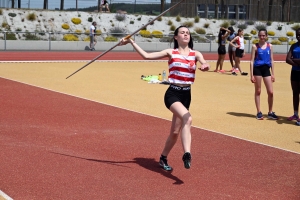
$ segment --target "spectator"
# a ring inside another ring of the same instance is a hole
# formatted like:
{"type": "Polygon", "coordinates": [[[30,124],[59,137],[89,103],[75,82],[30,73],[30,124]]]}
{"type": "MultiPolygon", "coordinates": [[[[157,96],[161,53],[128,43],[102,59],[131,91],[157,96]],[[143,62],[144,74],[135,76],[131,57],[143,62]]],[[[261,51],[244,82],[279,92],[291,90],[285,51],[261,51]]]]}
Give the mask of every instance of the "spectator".
{"type": "Polygon", "coordinates": [[[105,13],[107,9],[107,12],[110,12],[109,8],[109,4],[108,4],[107,0],[101,0],[100,7],[100,12],[102,12],[102,10],[103,6],[106,10],[105,9],[105,13]]]}
{"type": "Polygon", "coordinates": [[[90,50],[93,51],[96,49],[94,48],[97,42],[95,35],[96,31],[96,27],[97,23],[94,21],[91,26],[90,29],[90,50]]]}

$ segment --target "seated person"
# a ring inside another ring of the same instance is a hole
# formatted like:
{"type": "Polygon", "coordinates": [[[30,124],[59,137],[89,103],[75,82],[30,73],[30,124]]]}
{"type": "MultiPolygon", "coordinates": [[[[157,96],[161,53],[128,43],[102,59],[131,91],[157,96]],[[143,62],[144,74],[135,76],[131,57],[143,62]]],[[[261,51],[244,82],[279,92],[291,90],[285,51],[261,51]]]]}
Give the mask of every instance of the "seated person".
{"type": "MultiPolygon", "coordinates": [[[[108,12],[110,12],[109,8],[109,4],[108,4],[107,0],[102,0],[100,4],[100,12],[102,12],[102,8],[104,7],[108,12]]],[[[105,12],[106,12],[106,11],[105,10],[105,12]]]]}

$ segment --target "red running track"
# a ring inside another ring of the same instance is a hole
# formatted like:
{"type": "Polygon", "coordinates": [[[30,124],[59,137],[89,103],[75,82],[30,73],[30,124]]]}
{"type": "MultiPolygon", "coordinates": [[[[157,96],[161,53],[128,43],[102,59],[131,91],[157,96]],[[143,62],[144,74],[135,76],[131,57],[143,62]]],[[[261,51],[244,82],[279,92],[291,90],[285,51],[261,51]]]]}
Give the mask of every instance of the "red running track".
{"type": "Polygon", "coordinates": [[[193,140],[192,157],[192,166],[190,170],[185,169],[181,160],[182,152],[180,143],[176,144],[169,157],[169,162],[174,168],[173,172],[169,173],[159,168],[157,162],[169,130],[170,121],[157,118],[55,92],[0,78],[0,173],[0,189],[15,200],[52,199],[193,199],[249,199],[296,200],[300,199],[300,155],[278,149],[249,142],[196,128],[192,128],[193,140]]]}
{"type": "MultiPolygon", "coordinates": [[[[2,51],[0,54],[0,61],[37,61],[60,60],[92,60],[101,54],[103,52],[91,51],[76,51],[72,52],[66,51],[61,52],[59,51],[38,51],[40,52],[30,51],[21,52],[15,51],[2,51]]],[[[142,57],[138,53],[134,52],[116,52],[112,51],[114,52],[109,52],[98,60],[142,60],[142,57]]],[[[207,60],[217,60],[218,58],[217,53],[203,52],[204,58],[207,60]]],[[[286,57],[286,54],[274,54],[274,61],[285,61],[286,57]]],[[[250,55],[248,52],[242,60],[246,61],[250,61],[250,55]]],[[[225,59],[228,60],[228,53],[225,59]]]]}

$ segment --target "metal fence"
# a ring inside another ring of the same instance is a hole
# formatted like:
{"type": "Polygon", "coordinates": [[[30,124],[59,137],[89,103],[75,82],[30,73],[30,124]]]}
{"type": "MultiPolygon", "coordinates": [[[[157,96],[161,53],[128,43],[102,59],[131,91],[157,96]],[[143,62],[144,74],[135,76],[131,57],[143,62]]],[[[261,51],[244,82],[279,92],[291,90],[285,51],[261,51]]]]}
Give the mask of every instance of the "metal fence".
{"type": "MultiPolygon", "coordinates": [[[[6,51],[9,50],[45,50],[49,51],[60,50],[78,51],[83,50],[89,50],[89,37],[88,33],[81,33],[43,32],[7,32],[0,32],[0,50],[6,51]],[[65,35],[71,35],[77,38],[72,41],[66,41],[65,35]],[[16,40],[21,37],[26,37],[22,40],[16,40]],[[11,36],[14,34],[15,38],[11,36]]],[[[162,35],[158,37],[151,36],[146,38],[141,35],[137,34],[132,37],[136,42],[148,51],[159,51],[166,48],[173,48],[172,39],[173,35],[162,35]]],[[[217,52],[218,46],[216,35],[208,35],[192,34],[195,49],[204,52],[217,52]]],[[[268,40],[273,46],[274,53],[287,53],[291,45],[291,41],[295,42],[297,41],[295,37],[268,37],[268,40]]],[[[102,33],[95,36],[98,42],[99,50],[106,50],[111,46],[119,41],[119,40],[126,35],[122,34],[114,33],[113,38],[111,33],[102,33]],[[109,36],[110,40],[107,40],[109,36]]],[[[255,36],[253,36],[245,41],[245,52],[250,53],[252,44],[259,39],[255,36]]],[[[134,48],[119,48],[119,50],[132,51],[134,48]]]]}

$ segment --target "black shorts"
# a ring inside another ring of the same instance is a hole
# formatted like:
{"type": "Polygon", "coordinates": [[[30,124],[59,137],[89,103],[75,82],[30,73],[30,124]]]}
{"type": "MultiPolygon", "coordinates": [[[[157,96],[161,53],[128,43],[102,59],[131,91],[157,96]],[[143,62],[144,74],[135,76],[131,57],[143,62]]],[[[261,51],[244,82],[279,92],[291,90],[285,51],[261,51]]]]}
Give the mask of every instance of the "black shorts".
{"type": "Polygon", "coordinates": [[[290,79],[291,81],[300,82],[300,71],[295,70],[291,70],[291,74],[290,79]]]}
{"type": "Polygon", "coordinates": [[[188,111],[191,101],[191,88],[190,86],[184,87],[182,87],[174,85],[171,84],[167,90],[164,97],[165,106],[169,109],[170,109],[171,105],[176,102],[181,102],[188,111]]]}
{"type": "Polygon", "coordinates": [[[218,54],[221,55],[225,55],[226,53],[226,49],[225,45],[220,45],[218,48],[218,54]]]}
{"type": "Polygon", "coordinates": [[[244,49],[239,49],[237,48],[235,52],[235,56],[241,58],[243,57],[244,49]]]}
{"type": "Polygon", "coordinates": [[[262,66],[253,67],[253,75],[255,76],[259,76],[266,77],[271,76],[270,70],[270,66],[266,65],[262,65],[262,66]]]}

